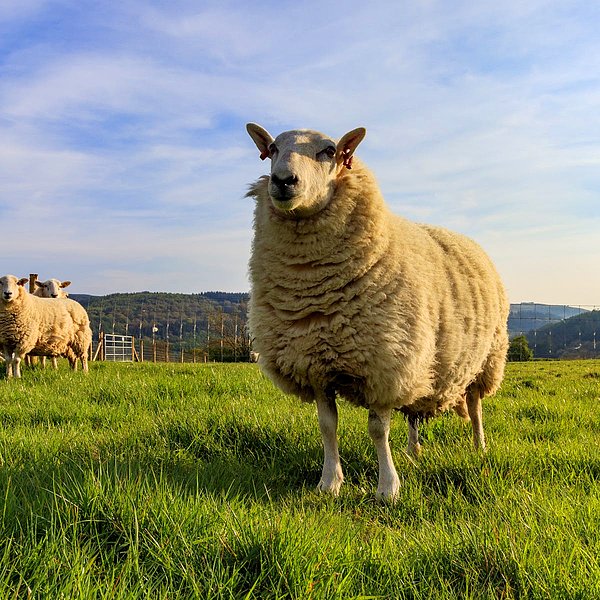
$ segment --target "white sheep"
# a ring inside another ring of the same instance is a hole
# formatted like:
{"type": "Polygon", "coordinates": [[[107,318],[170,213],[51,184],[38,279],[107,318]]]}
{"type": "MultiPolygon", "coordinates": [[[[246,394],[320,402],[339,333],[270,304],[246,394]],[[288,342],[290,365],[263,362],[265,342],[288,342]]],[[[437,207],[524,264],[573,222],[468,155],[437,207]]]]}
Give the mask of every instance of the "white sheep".
{"type": "Polygon", "coordinates": [[[63,290],[70,285],[72,281],[62,281],[53,278],[43,282],[36,280],[35,283],[35,289],[33,294],[39,297],[50,298],[64,298],[68,297],[68,293],[63,290]]]}
{"type": "Polygon", "coordinates": [[[81,305],[69,298],[50,299],[38,297],[28,293],[24,288],[27,278],[19,279],[12,275],[0,276],[0,349],[5,359],[7,377],[20,377],[20,363],[25,355],[66,356],[75,371],[77,367],[77,358],[81,360],[83,371],[88,372],[87,358],[92,338],[88,315],[81,305]]]}
{"type": "Polygon", "coordinates": [[[343,476],[338,450],[336,395],[369,409],[368,430],[376,448],[379,465],[378,497],[394,500],[400,485],[388,443],[392,409],[400,409],[409,419],[409,452],[419,453],[418,422],[450,409],[471,420],[475,447],[484,449],[481,398],[495,392],[502,381],[508,343],[507,332],[508,303],[498,273],[484,252],[473,240],[441,228],[412,223],[389,212],[372,173],[352,154],[367,132],[363,127],[350,131],[337,142],[325,135],[309,130],[286,131],[274,139],[264,128],[251,123],[246,126],[263,159],[271,158],[271,175],[258,178],[247,194],[255,198],[254,237],[249,267],[251,286],[249,322],[261,368],[284,391],[316,403],[324,450],[324,463],[318,489],[338,494],[343,476]]]}
{"type": "MultiPolygon", "coordinates": [[[[51,279],[41,282],[37,280],[35,282],[35,289],[33,294],[39,297],[48,298],[64,298],[68,297],[68,293],[63,290],[70,285],[72,281],[61,281],[52,277],[51,279]]],[[[58,368],[57,361],[57,357],[51,357],[52,366],[55,370],[58,368]]],[[[46,357],[42,355],[41,360],[42,367],[45,367],[46,361],[46,357]]]]}

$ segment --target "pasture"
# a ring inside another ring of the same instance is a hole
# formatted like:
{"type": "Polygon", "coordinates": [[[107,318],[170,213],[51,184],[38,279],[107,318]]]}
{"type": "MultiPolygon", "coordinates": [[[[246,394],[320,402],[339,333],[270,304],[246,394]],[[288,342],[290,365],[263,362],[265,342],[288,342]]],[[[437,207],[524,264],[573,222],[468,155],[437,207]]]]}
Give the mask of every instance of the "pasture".
{"type": "Polygon", "coordinates": [[[395,506],[376,503],[377,460],[366,426],[368,412],[340,402],[340,448],[346,479],[339,499],[316,494],[322,455],[315,407],[280,394],[260,373],[255,364],[92,364],[89,376],[69,372],[65,362],[58,371],[24,368],[22,380],[0,381],[0,598],[149,598],[256,599],[387,598],[391,599],[534,598],[588,599],[600,597],[600,361],[511,363],[501,392],[484,402],[484,421],[489,449],[485,456],[472,451],[470,426],[451,414],[423,426],[423,456],[416,462],[405,456],[406,422],[396,414],[390,441],[403,486],[395,506]]]}

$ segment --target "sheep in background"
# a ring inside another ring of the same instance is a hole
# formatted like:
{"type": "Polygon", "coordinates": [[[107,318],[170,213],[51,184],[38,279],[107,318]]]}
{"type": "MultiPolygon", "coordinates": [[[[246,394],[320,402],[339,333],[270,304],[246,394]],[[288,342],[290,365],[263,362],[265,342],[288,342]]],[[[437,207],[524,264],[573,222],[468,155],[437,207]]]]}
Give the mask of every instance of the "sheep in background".
{"type": "MultiPolygon", "coordinates": [[[[35,280],[35,289],[33,293],[36,296],[46,298],[68,298],[68,293],[62,290],[71,284],[71,281],[61,281],[53,278],[42,282],[35,280]]],[[[58,368],[57,361],[57,357],[51,357],[52,366],[55,370],[58,368]]],[[[42,367],[45,368],[46,364],[46,357],[42,355],[41,360],[42,367]]]]}
{"type": "Polygon", "coordinates": [[[20,364],[25,354],[53,356],[67,356],[72,368],[76,371],[78,358],[82,361],[83,372],[88,372],[87,358],[92,338],[88,315],[83,307],[76,302],[67,298],[50,299],[38,297],[28,293],[24,288],[27,278],[19,279],[12,275],[0,276],[0,349],[5,359],[7,377],[20,377],[20,364]]]}
{"type": "Polygon", "coordinates": [[[400,409],[409,419],[409,452],[419,453],[418,422],[450,409],[471,420],[475,447],[484,449],[481,398],[494,393],[502,381],[508,343],[507,322],[509,307],[500,278],[488,257],[473,240],[438,227],[415,224],[389,212],[373,175],[353,154],[367,132],[364,128],[354,129],[336,142],[330,137],[311,130],[286,131],[274,139],[263,127],[250,123],[246,127],[262,158],[271,158],[271,175],[258,178],[247,195],[255,198],[254,233],[249,269],[251,284],[249,323],[260,366],[281,390],[316,403],[324,450],[324,462],[318,489],[337,494],[344,479],[338,451],[336,395],[368,409],[368,430],[376,448],[379,465],[378,497],[393,500],[400,486],[389,446],[391,410],[400,409]]]}
{"type": "Polygon", "coordinates": [[[64,298],[68,297],[68,293],[63,291],[65,287],[68,287],[71,283],[71,281],[61,281],[57,279],[50,279],[43,282],[36,280],[35,283],[36,288],[33,293],[35,296],[46,298],[64,298]]]}

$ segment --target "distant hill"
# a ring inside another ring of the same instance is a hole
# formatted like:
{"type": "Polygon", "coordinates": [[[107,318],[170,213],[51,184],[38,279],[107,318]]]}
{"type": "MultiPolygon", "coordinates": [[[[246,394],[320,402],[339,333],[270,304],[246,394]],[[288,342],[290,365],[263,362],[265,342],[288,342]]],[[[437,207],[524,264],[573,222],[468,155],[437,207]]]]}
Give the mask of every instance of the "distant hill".
{"type": "Polygon", "coordinates": [[[532,331],[557,323],[575,316],[589,312],[588,310],[577,307],[562,305],[552,305],[529,302],[527,303],[511,304],[508,324],[509,334],[511,338],[517,335],[523,334],[532,331]]]}
{"type": "Polygon", "coordinates": [[[526,335],[529,345],[534,351],[534,358],[587,358],[600,357],[600,310],[594,310],[576,315],[557,323],[550,324],[530,332],[526,335]]]}
{"type": "Polygon", "coordinates": [[[146,340],[169,341],[173,348],[183,347],[187,348],[198,347],[204,348],[222,338],[229,340],[235,339],[236,348],[248,343],[246,327],[247,317],[248,293],[209,292],[196,294],[186,294],[155,292],[138,292],[136,293],[120,293],[103,296],[96,296],[85,294],[70,294],[71,298],[81,303],[88,312],[95,340],[100,331],[122,335],[130,335],[146,340]]]}

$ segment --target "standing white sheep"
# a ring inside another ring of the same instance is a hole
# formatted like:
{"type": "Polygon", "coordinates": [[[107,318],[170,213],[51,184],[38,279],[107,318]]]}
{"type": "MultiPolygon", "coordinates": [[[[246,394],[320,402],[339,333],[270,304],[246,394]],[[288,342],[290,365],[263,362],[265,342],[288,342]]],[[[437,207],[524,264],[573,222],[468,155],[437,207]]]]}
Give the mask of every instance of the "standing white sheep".
{"type": "Polygon", "coordinates": [[[20,364],[25,354],[53,356],[67,356],[72,368],[76,371],[76,362],[79,357],[84,372],[88,371],[87,359],[92,337],[88,316],[84,308],[76,302],[67,298],[52,299],[40,298],[28,293],[24,288],[27,278],[19,279],[12,275],[0,276],[0,349],[6,361],[7,377],[20,377],[20,364]]]}
{"type": "Polygon", "coordinates": [[[256,199],[252,252],[249,266],[251,289],[249,321],[260,366],[282,390],[316,403],[324,450],[324,463],[318,489],[338,494],[343,476],[338,450],[336,395],[369,409],[368,429],[377,451],[379,466],[378,497],[394,499],[400,484],[389,447],[389,430],[392,409],[401,409],[409,419],[409,452],[419,453],[418,422],[450,409],[471,420],[475,447],[484,448],[481,399],[495,392],[502,381],[508,342],[507,335],[508,303],[499,276],[483,250],[472,240],[441,228],[416,224],[393,215],[385,204],[373,174],[352,155],[367,131],[361,127],[346,134],[337,143],[328,136],[307,129],[283,132],[275,139],[259,125],[247,124],[247,129],[263,158],[271,158],[271,175],[259,178],[247,193],[256,199]]]}
{"type": "MultiPolygon", "coordinates": [[[[51,279],[41,282],[37,280],[35,282],[35,289],[33,293],[36,296],[44,298],[67,298],[69,294],[63,290],[70,285],[72,281],[61,281],[52,277],[51,279]]],[[[57,361],[57,357],[51,357],[52,366],[55,370],[58,368],[57,361]]],[[[46,361],[46,357],[42,355],[41,360],[42,367],[45,367],[46,361]]]]}

